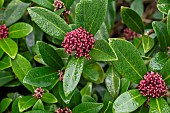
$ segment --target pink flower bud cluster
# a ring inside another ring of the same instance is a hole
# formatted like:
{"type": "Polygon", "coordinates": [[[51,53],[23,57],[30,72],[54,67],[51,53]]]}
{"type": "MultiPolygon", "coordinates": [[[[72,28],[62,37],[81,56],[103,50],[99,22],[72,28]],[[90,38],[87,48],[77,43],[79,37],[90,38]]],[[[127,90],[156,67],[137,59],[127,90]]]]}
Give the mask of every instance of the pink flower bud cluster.
{"type": "Polygon", "coordinates": [[[34,97],[39,99],[42,98],[43,94],[44,96],[44,90],[40,87],[41,88],[36,88],[34,92],[34,96],[33,94],[34,97]]]}
{"type": "Polygon", "coordinates": [[[151,72],[149,73],[148,71],[146,75],[144,75],[144,79],[140,81],[140,85],[139,83],[138,88],[143,96],[148,96],[148,98],[152,97],[156,98],[165,96],[167,92],[168,87],[166,85],[163,79],[162,80],[162,76],[158,74],[158,71],[157,73],[151,72]]]}
{"type": "Polygon", "coordinates": [[[62,41],[62,45],[65,49],[65,53],[66,51],[70,56],[73,50],[74,51],[75,51],[76,58],[84,56],[86,56],[87,59],[90,59],[91,57],[89,55],[90,50],[94,47],[94,44],[95,40],[92,34],[91,34],[81,27],[79,28],[67,33],[65,37],[63,43],[62,41]]]}
{"type": "Polygon", "coordinates": [[[140,34],[137,33],[128,28],[125,28],[123,34],[126,40],[132,40],[136,37],[140,37],[140,34]]]}
{"type": "Polygon", "coordinates": [[[64,10],[63,14],[67,14],[65,15],[70,14],[70,11],[67,10],[64,4],[61,0],[54,0],[54,2],[53,6],[55,7],[54,11],[60,10],[60,9],[64,8],[64,10]]]}
{"type": "Polygon", "coordinates": [[[62,70],[58,70],[59,80],[62,81],[63,81],[64,74],[65,70],[60,71],[62,70]]]}
{"type": "Polygon", "coordinates": [[[169,50],[168,54],[170,54],[170,47],[168,47],[168,52],[169,50]]]}
{"type": "Polygon", "coordinates": [[[62,109],[60,108],[59,108],[54,112],[57,113],[72,113],[72,111],[67,107],[62,109]]]}
{"type": "Polygon", "coordinates": [[[8,34],[8,29],[5,24],[4,25],[0,25],[0,39],[7,38],[8,34]]]}

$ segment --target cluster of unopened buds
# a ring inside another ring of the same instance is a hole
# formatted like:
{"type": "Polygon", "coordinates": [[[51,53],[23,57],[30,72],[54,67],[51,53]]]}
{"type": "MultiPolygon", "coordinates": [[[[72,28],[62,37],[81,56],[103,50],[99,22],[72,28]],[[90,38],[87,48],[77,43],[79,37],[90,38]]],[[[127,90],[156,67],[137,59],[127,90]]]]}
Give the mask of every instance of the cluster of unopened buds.
{"type": "Polygon", "coordinates": [[[64,8],[64,12],[61,14],[66,15],[70,14],[70,11],[66,9],[65,5],[64,4],[61,0],[54,0],[54,2],[53,6],[55,7],[54,11],[57,11],[63,8],[64,8]]]}
{"type": "Polygon", "coordinates": [[[43,94],[44,96],[44,90],[40,87],[41,88],[36,88],[34,92],[34,96],[33,94],[34,97],[39,99],[42,98],[43,94]]]}
{"type": "Polygon", "coordinates": [[[89,55],[90,50],[94,47],[94,44],[95,40],[92,34],[91,34],[81,27],[79,28],[67,33],[61,46],[63,46],[65,48],[65,52],[67,52],[70,56],[73,51],[74,51],[76,56],[76,58],[84,56],[88,59],[92,58],[89,55]]]}
{"type": "Polygon", "coordinates": [[[158,98],[159,97],[164,97],[166,95],[168,88],[165,83],[163,79],[162,80],[162,76],[158,74],[158,71],[157,73],[151,72],[149,73],[148,71],[146,75],[144,75],[144,79],[140,81],[140,85],[139,83],[138,88],[139,90],[143,96],[147,96],[149,101],[150,97],[158,98]]]}
{"type": "Polygon", "coordinates": [[[126,28],[123,30],[123,34],[126,40],[132,40],[136,37],[140,37],[140,34],[137,33],[128,28],[126,28]]]}
{"type": "Polygon", "coordinates": [[[67,107],[62,109],[60,108],[59,108],[54,112],[57,113],[72,113],[72,111],[67,107]]]}
{"type": "Polygon", "coordinates": [[[65,70],[58,70],[59,80],[62,81],[63,81],[64,74],[65,70]]]}
{"type": "Polygon", "coordinates": [[[0,39],[7,38],[8,34],[8,29],[5,24],[1,25],[0,26],[0,39]]]}

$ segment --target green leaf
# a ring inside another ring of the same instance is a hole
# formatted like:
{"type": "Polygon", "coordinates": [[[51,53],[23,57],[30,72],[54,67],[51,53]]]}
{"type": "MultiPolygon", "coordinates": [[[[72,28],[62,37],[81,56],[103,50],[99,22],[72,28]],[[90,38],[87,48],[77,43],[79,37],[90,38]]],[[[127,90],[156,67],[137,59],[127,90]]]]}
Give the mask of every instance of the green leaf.
{"type": "Polygon", "coordinates": [[[13,24],[13,25],[9,27],[9,33],[8,37],[11,38],[21,38],[28,35],[32,32],[33,29],[31,25],[28,24],[23,22],[18,22],[20,23],[13,24]]]}
{"type": "Polygon", "coordinates": [[[12,113],[20,113],[19,110],[18,104],[19,100],[21,97],[18,97],[17,100],[16,98],[12,104],[12,113]]]}
{"type": "Polygon", "coordinates": [[[13,80],[14,78],[14,74],[13,76],[10,72],[4,71],[0,71],[0,86],[2,86],[7,83],[13,80]]]}
{"type": "Polygon", "coordinates": [[[112,1],[114,2],[110,2],[108,5],[106,16],[104,21],[106,25],[108,33],[109,32],[111,32],[112,28],[113,28],[116,17],[116,1],[112,1]]]}
{"type": "Polygon", "coordinates": [[[62,48],[57,48],[56,51],[62,60],[65,66],[68,60],[69,55],[65,52],[63,51],[66,49],[62,48]]]}
{"type": "Polygon", "coordinates": [[[12,60],[12,69],[19,80],[29,91],[34,92],[34,87],[30,85],[26,84],[23,83],[23,80],[26,75],[28,72],[28,71],[32,69],[30,62],[25,58],[22,56],[18,54],[14,60],[12,60]]]}
{"type": "Polygon", "coordinates": [[[114,113],[112,109],[113,103],[109,101],[108,105],[105,111],[103,112],[106,113],[114,113]]]}
{"type": "Polygon", "coordinates": [[[114,48],[115,51],[118,57],[118,60],[113,62],[114,66],[118,72],[126,78],[133,82],[138,84],[139,83],[142,78],[143,80],[143,75],[145,75],[147,71],[146,67],[144,62],[140,56],[139,52],[138,51],[135,46],[134,46],[129,42],[125,40],[119,39],[110,39],[109,42],[112,48],[114,48]]]}
{"type": "Polygon", "coordinates": [[[108,91],[114,99],[115,98],[118,96],[120,88],[120,79],[119,75],[116,71],[113,66],[110,66],[107,71],[106,73],[106,77],[105,81],[106,87],[108,91]]]}
{"type": "Polygon", "coordinates": [[[71,5],[73,4],[74,0],[62,0],[62,1],[67,9],[70,9],[71,5]]]}
{"type": "Polygon", "coordinates": [[[120,90],[120,94],[121,94],[127,91],[130,85],[130,81],[129,80],[125,78],[121,78],[120,90]]]}
{"type": "Polygon", "coordinates": [[[167,14],[170,8],[170,1],[168,0],[158,0],[157,7],[160,12],[167,14]]]}
{"type": "Polygon", "coordinates": [[[80,92],[81,94],[81,96],[87,95],[91,96],[92,92],[92,84],[93,83],[89,82],[83,87],[85,88],[82,88],[80,92]]]}
{"type": "Polygon", "coordinates": [[[4,3],[4,0],[1,0],[0,3],[0,8],[2,8],[4,3]]]}
{"type": "Polygon", "coordinates": [[[0,47],[0,58],[2,58],[2,57],[4,53],[4,52],[0,47]]]}
{"type": "Polygon", "coordinates": [[[170,12],[169,10],[167,17],[167,30],[170,36],[170,12]]]}
{"type": "Polygon", "coordinates": [[[146,36],[146,35],[142,37],[142,44],[144,49],[144,53],[146,53],[151,50],[154,46],[154,40],[148,36],[146,36]]]}
{"type": "Polygon", "coordinates": [[[86,68],[83,68],[83,77],[87,80],[97,84],[103,83],[104,81],[105,76],[104,73],[103,69],[99,63],[95,62],[96,63],[92,63],[88,65],[83,66],[86,68]]]}
{"type": "Polygon", "coordinates": [[[98,31],[95,35],[94,38],[97,40],[106,40],[110,37],[109,36],[106,25],[105,24],[104,22],[98,31]]]}
{"type": "Polygon", "coordinates": [[[92,98],[92,97],[88,95],[84,95],[83,97],[82,95],[82,103],[87,102],[97,102],[93,99],[95,98],[92,98]]]}
{"type": "Polygon", "coordinates": [[[136,11],[137,14],[138,12],[138,16],[139,14],[141,18],[143,16],[144,8],[143,1],[141,0],[134,0],[131,4],[130,8],[131,6],[131,10],[132,8],[135,12],[136,11]]]}
{"type": "Polygon", "coordinates": [[[34,60],[41,64],[46,65],[47,65],[42,58],[43,57],[39,54],[34,56],[34,60]]]}
{"type": "Polygon", "coordinates": [[[130,90],[122,94],[115,100],[113,104],[113,108],[114,108],[116,112],[131,112],[135,110],[141,106],[147,99],[147,97],[145,97],[141,94],[139,90],[135,89],[136,90],[130,90]]]}
{"type": "Polygon", "coordinates": [[[170,85],[170,70],[169,72],[170,66],[170,59],[168,60],[167,60],[160,73],[161,74],[163,78],[166,83],[166,85],[170,85]]]}
{"type": "Polygon", "coordinates": [[[51,93],[44,93],[44,94],[41,99],[42,99],[43,102],[48,103],[57,103],[58,102],[55,96],[51,93]]]}
{"type": "Polygon", "coordinates": [[[122,6],[121,9],[121,16],[123,20],[123,21],[127,26],[129,28],[138,33],[143,34],[144,32],[144,26],[142,20],[138,14],[134,11],[131,9],[127,7],[122,6]]]}
{"type": "Polygon", "coordinates": [[[24,14],[26,11],[26,10],[30,4],[31,3],[26,3],[22,2],[19,0],[12,0],[8,5],[5,11],[5,22],[6,26],[8,26],[14,23],[20,19],[24,14]]]}
{"type": "Polygon", "coordinates": [[[56,51],[49,45],[43,42],[38,42],[37,45],[38,43],[39,51],[40,53],[44,62],[50,67],[52,67],[58,70],[62,68],[64,65],[61,58],[60,57],[56,51]]]}
{"type": "Polygon", "coordinates": [[[117,56],[113,48],[111,48],[109,44],[108,45],[107,41],[103,40],[97,40],[96,42],[95,40],[94,48],[91,49],[89,55],[90,53],[91,58],[93,59],[91,60],[100,61],[112,61],[117,60],[117,56]]]}
{"type": "Polygon", "coordinates": [[[36,7],[32,7],[27,9],[29,10],[28,11],[32,19],[44,32],[57,39],[62,40],[64,39],[64,37],[68,31],[72,30],[71,29],[65,21],[61,18],[59,17],[61,16],[57,15],[49,10],[45,9],[46,8],[36,7]]]}
{"type": "Polygon", "coordinates": [[[165,64],[165,63],[169,58],[167,54],[163,52],[160,52],[156,53],[156,55],[150,60],[149,67],[148,65],[149,71],[151,71],[158,72],[162,70],[162,69],[165,64]]]}
{"type": "Polygon", "coordinates": [[[13,59],[14,59],[18,51],[18,47],[16,43],[16,42],[9,38],[5,38],[0,40],[0,45],[1,49],[13,59]]]}
{"type": "Polygon", "coordinates": [[[0,63],[0,70],[3,70],[12,66],[11,62],[11,58],[7,55],[5,55],[5,56],[1,58],[0,63]]]}
{"type": "Polygon", "coordinates": [[[46,87],[54,84],[58,79],[58,75],[56,70],[52,68],[48,67],[38,67],[31,69],[27,74],[24,79],[23,82],[34,86],[41,87],[46,87]]]}
{"type": "Polygon", "coordinates": [[[69,103],[74,93],[73,91],[70,95],[69,95],[66,97],[63,90],[63,86],[62,82],[59,82],[58,85],[58,90],[60,91],[58,91],[61,98],[66,104],[70,104],[69,103]]]}
{"type": "Polygon", "coordinates": [[[44,109],[45,111],[44,106],[40,98],[35,104],[32,109],[33,110],[43,110],[44,112],[44,109]]]}
{"type": "Polygon", "coordinates": [[[149,113],[170,113],[170,108],[168,104],[164,99],[165,98],[160,97],[158,98],[151,98],[149,105],[150,107],[149,113]]]}
{"type": "Polygon", "coordinates": [[[79,104],[79,105],[74,108],[73,108],[72,112],[75,113],[98,113],[101,109],[103,106],[103,104],[101,103],[87,102],[86,102],[79,104]]]}
{"type": "Polygon", "coordinates": [[[157,36],[160,46],[161,47],[163,51],[167,51],[167,47],[170,46],[170,42],[169,44],[170,40],[170,35],[168,33],[166,24],[162,22],[161,22],[156,21],[152,22],[152,25],[155,32],[157,36]]]}
{"type": "Polygon", "coordinates": [[[51,10],[55,10],[54,9],[53,3],[52,3],[48,0],[30,0],[37,4],[44,7],[45,8],[47,8],[51,10]]]}
{"type": "Polygon", "coordinates": [[[27,113],[52,113],[54,112],[40,110],[31,110],[33,111],[24,112],[27,113]]]}
{"type": "Polygon", "coordinates": [[[0,103],[0,112],[4,112],[9,106],[12,101],[12,99],[10,98],[3,98],[0,103]]]}
{"type": "Polygon", "coordinates": [[[34,105],[37,101],[37,98],[36,98],[32,96],[25,96],[21,98],[18,103],[20,113],[21,112],[22,112],[28,109],[34,105]]]}
{"type": "Polygon", "coordinates": [[[108,2],[108,0],[80,0],[80,3],[78,3],[75,10],[76,14],[76,19],[75,19],[77,27],[81,27],[80,26],[86,29],[86,31],[87,31],[94,35],[96,34],[103,22],[106,14],[108,2]]]}
{"type": "Polygon", "coordinates": [[[63,84],[64,94],[67,96],[75,89],[77,85],[80,80],[81,75],[83,70],[84,60],[84,58],[83,57],[75,59],[77,58],[73,57],[72,57],[67,66],[66,67],[66,68],[63,80],[63,84]]]}

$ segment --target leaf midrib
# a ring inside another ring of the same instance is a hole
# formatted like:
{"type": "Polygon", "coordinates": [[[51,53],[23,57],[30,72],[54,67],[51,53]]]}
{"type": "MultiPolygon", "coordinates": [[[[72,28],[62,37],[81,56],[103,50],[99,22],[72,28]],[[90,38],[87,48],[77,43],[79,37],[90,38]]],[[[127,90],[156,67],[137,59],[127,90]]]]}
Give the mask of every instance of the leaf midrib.
{"type": "Polygon", "coordinates": [[[156,97],[156,102],[158,109],[159,113],[162,113],[160,108],[158,99],[156,97]]]}

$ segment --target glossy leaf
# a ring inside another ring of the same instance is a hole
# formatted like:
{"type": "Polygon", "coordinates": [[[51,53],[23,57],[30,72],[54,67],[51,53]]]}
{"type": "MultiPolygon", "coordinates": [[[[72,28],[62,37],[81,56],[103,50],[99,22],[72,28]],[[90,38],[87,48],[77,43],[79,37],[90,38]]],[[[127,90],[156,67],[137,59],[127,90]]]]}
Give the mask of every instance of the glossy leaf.
{"type": "Polygon", "coordinates": [[[1,0],[0,3],[0,8],[2,8],[4,3],[4,0],[1,0]]]}
{"type": "Polygon", "coordinates": [[[120,94],[121,94],[127,91],[130,85],[130,81],[129,80],[125,78],[121,78],[120,90],[120,94]]]}
{"type": "Polygon", "coordinates": [[[115,0],[112,2],[108,3],[108,6],[106,16],[104,21],[108,32],[111,32],[112,28],[113,28],[116,17],[116,1],[115,0]]]}
{"type": "Polygon", "coordinates": [[[160,73],[161,74],[163,78],[166,83],[166,85],[170,85],[170,70],[169,72],[170,66],[170,59],[168,60],[167,60],[160,73]]]}
{"type": "Polygon", "coordinates": [[[64,39],[64,37],[68,31],[72,30],[71,29],[63,19],[58,15],[57,15],[49,10],[45,9],[46,8],[36,7],[31,7],[33,8],[28,8],[28,11],[32,19],[44,32],[57,39],[62,40],[64,39]]]}
{"type": "Polygon", "coordinates": [[[103,23],[98,31],[94,37],[96,40],[106,40],[110,37],[109,36],[106,25],[104,24],[106,23],[103,23]]]}
{"type": "Polygon", "coordinates": [[[91,55],[92,60],[99,61],[112,61],[117,60],[117,56],[114,50],[115,49],[110,47],[110,45],[106,42],[108,41],[102,40],[97,40],[94,45],[94,49],[93,47],[90,52],[90,57],[91,55]]]}
{"type": "Polygon", "coordinates": [[[65,5],[67,9],[70,9],[71,5],[73,4],[74,0],[62,0],[62,1],[65,5]]]}
{"type": "Polygon", "coordinates": [[[149,70],[152,71],[157,72],[161,71],[163,67],[165,64],[165,63],[168,59],[169,58],[167,54],[162,52],[158,52],[150,61],[149,66],[149,70]]]}
{"type": "Polygon", "coordinates": [[[139,53],[135,46],[133,46],[130,42],[120,39],[110,39],[109,42],[111,47],[114,48],[115,51],[118,57],[118,60],[113,62],[114,66],[118,72],[126,78],[133,82],[137,83],[138,84],[143,77],[143,75],[145,75],[147,71],[146,68],[145,64],[142,58],[141,58],[139,53]]]}
{"type": "Polygon", "coordinates": [[[166,101],[165,102],[164,98],[160,97],[158,98],[151,98],[150,102],[149,106],[150,104],[150,108],[149,113],[170,113],[170,108],[166,101]]]}
{"type": "Polygon", "coordinates": [[[114,113],[112,108],[113,104],[113,103],[109,101],[108,105],[105,111],[103,112],[106,113],[114,113]]]}
{"type": "Polygon", "coordinates": [[[160,46],[163,51],[167,51],[167,47],[170,46],[170,42],[169,44],[170,40],[170,35],[168,33],[166,24],[162,22],[154,21],[152,24],[154,30],[157,36],[160,46]]]}
{"type": "Polygon", "coordinates": [[[55,10],[54,9],[53,3],[52,3],[48,0],[30,0],[37,4],[44,7],[45,8],[47,8],[51,10],[55,10]]]}
{"type": "Polygon", "coordinates": [[[12,99],[10,98],[3,98],[0,103],[0,112],[4,112],[9,106],[12,101],[12,99]]]}
{"type": "Polygon", "coordinates": [[[19,100],[21,97],[18,97],[17,100],[16,98],[12,104],[12,113],[20,113],[19,110],[18,104],[19,100]]]}
{"type": "Polygon", "coordinates": [[[86,102],[79,104],[79,105],[74,108],[73,108],[72,112],[75,113],[98,113],[101,109],[103,106],[103,104],[101,103],[87,102],[86,102]]]}
{"type": "Polygon", "coordinates": [[[107,71],[106,73],[106,77],[105,81],[106,87],[108,91],[114,99],[115,98],[118,96],[120,88],[120,79],[119,75],[116,71],[113,66],[110,66],[107,71]]]}
{"type": "Polygon", "coordinates": [[[26,3],[22,2],[19,0],[12,0],[8,5],[5,11],[5,15],[4,13],[5,17],[5,24],[8,26],[14,23],[20,19],[22,17],[26,11],[26,10],[30,4],[31,3],[26,3]]]}
{"type": "Polygon", "coordinates": [[[131,6],[131,10],[132,8],[135,12],[136,11],[137,14],[138,12],[138,16],[139,14],[141,18],[143,15],[144,10],[143,1],[139,0],[134,0],[131,4],[130,8],[131,6]]]}
{"type": "Polygon", "coordinates": [[[128,27],[129,28],[136,32],[140,34],[143,34],[144,32],[144,26],[142,20],[138,14],[134,11],[131,9],[127,7],[123,7],[122,5],[121,10],[121,16],[123,20],[123,21],[128,27]]]}
{"type": "Polygon", "coordinates": [[[135,110],[141,106],[147,99],[147,97],[145,97],[141,94],[139,90],[135,89],[137,90],[130,90],[122,94],[115,100],[113,104],[113,108],[114,108],[116,112],[131,112],[135,110]]]}
{"type": "Polygon", "coordinates": [[[81,75],[83,70],[84,60],[84,58],[83,57],[75,59],[77,58],[74,57],[73,56],[66,67],[65,74],[64,72],[63,84],[64,94],[67,96],[75,89],[77,85],[80,80],[81,75]]]}
{"type": "Polygon", "coordinates": [[[63,51],[66,49],[62,48],[57,48],[56,51],[62,60],[65,66],[68,60],[69,55],[65,52],[63,51]]]}
{"type": "Polygon", "coordinates": [[[148,36],[143,36],[142,39],[142,44],[144,49],[144,53],[146,53],[151,50],[154,46],[154,40],[148,36]]]}
{"type": "Polygon", "coordinates": [[[25,36],[26,36],[31,33],[33,29],[31,25],[28,24],[23,22],[18,22],[20,23],[13,24],[13,25],[9,27],[9,33],[8,37],[11,38],[21,38],[25,36]]]}
{"type": "Polygon", "coordinates": [[[63,90],[63,85],[60,81],[58,84],[58,86],[59,94],[62,100],[67,104],[69,104],[70,101],[74,93],[74,90],[73,93],[72,93],[66,97],[63,90]]]}
{"type": "Polygon", "coordinates": [[[52,69],[54,68],[46,67],[37,67],[32,69],[27,73],[27,74],[24,79],[23,82],[34,86],[41,87],[46,87],[51,85],[55,83],[58,79],[58,75],[56,71],[57,70],[52,69]]]}
{"type": "Polygon", "coordinates": [[[58,70],[62,68],[64,65],[61,58],[60,57],[56,51],[49,45],[43,42],[39,42],[37,43],[38,45],[39,51],[41,55],[44,62],[50,67],[52,67],[58,70]]]}
{"type": "Polygon", "coordinates": [[[21,112],[22,112],[28,109],[34,105],[37,101],[37,98],[36,98],[32,96],[25,96],[21,98],[18,103],[20,113],[21,112]]]}
{"type": "Polygon", "coordinates": [[[30,62],[24,57],[18,54],[14,60],[12,60],[12,69],[17,77],[21,83],[23,83],[23,84],[29,91],[33,92],[34,91],[34,87],[30,85],[26,84],[24,84],[23,81],[24,78],[30,69],[32,69],[30,62]]]}
{"type": "Polygon", "coordinates": [[[83,97],[82,95],[82,103],[87,102],[97,102],[93,99],[95,98],[92,98],[92,97],[88,95],[84,95],[83,97]]]}
{"type": "Polygon", "coordinates": [[[1,49],[13,59],[14,59],[18,51],[18,47],[16,43],[16,42],[9,38],[5,38],[1,40],[0,41],[0,45],[1,49]]]}
{"type": "Polygon", "coordinates": [[[92,90],[92,84],[93,83],[89,82],[83,87],[85,88],[82,88],[80,92],[82,96],[87,95],[91,96],[92,90]]]}
{"type": "Polygon", "coordinates": [[[27,113],[53,113],[53,112],[41,110],[31,110],[33,111],[24,112],[27,113]]]}
{"type": "Polygon", "coordinates": [[[32,109],[33,110],[43,110],[44,112],[44,109],[45,111],[44,106],[40,98],[35,104],[32,109]]]}
{"type": "Polygon", "coordinates": [[[168,0],[158,0],[157,7],[160,12],[167,14],[170,8],[170,1],[168,0]]]}
{"type": "Polygon", "coordinates": [[[41,99],[42,99],[43,102],[48,103],[57,103],[57,100],[55,96],[51,93],[44,93],[44,94],[41,99]]]}
{"type": "Polygon", "coordinates": [[[80,1],[77,5],[75,10],[76,14],[76,21],[75,19],[77,27],[81,27],[80,26],[86,29],[86,31],[87,31],[94,35],[96,34],[103,22],[106,14],[108,2],[108,0],[80,0],[80,1]]]}
{"type": "Polygon", "coordinates": [[[10,72],[4,71],[0,71],[0,86],[2,86],[7,83],[13,80],[14,78],[14,74],[13,76],[10,72]]]}
{"type": "MultiPolygon", "coordinates": [[[[170,36],[170,12],[169,10],[167,17],[167,30],[170,36]]],[[[169,3],[169,5],[170,5],[170,4],[169,3]]]]}
{"type": "Polygon", "coordinates": [[[11,62],[11,58],[7,55],[5,55],[5,56],[1,58],[0,63],[0,70],[3,70],[12,66],[11,62]]]}

